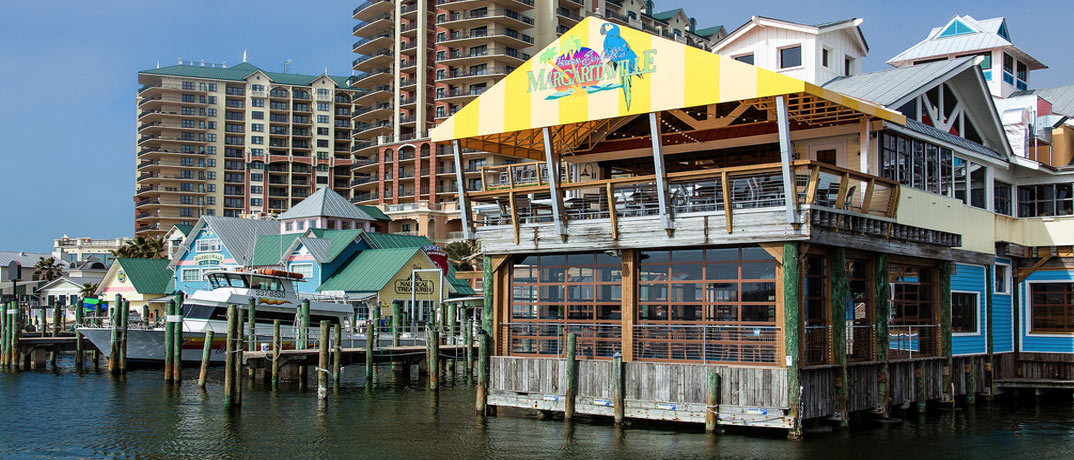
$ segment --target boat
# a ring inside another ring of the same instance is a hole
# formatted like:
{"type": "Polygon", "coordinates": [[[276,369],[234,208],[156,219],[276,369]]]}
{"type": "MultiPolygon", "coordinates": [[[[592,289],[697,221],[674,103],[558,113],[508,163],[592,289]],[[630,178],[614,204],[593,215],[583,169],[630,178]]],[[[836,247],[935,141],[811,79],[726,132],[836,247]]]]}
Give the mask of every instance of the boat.
{"type": "MultiPolygon", "coordinates": [[[[272,269],[224,270],[205,274],[211,289],[194,293],[184,300],[182,311],[183,340],[181,358],[183,362],[201,362],[206,331],[213,331],[214,337],[211,346],[210,363],[224,363],[227,329],[227,310],[229,305],[238,305],[245,314],[245,307],[253,299],[255,306],[255,336],[259,349],[267,350],[272,340],[274,321],[279,320],[281,324],[281,341],[284,349],[294,349],[297,334],[296,322],[299,306],[303,300],[309,300],[310,310],[309,344],[316,343],[319,338],[321,321],[327,321],[333,325],[341,325],[344,331],[342,344],[344,348],[365,346],[364,331],[356,331],[353,325],[355,308],[343,299],[299,294],[295,288],[295,283],[303,279],[301,274],[272,269]]],[[[154,327],[129,327],[127,331],[127,361],[131,363],[162,364],[164,360],[165,327],[161,324],[154,327]]],[[[108,358],[110,351],[111,326],[79,327],[78,331],[108,358]]],[[[415,345],[424,343],[421,339],[404,333],[400,345],[415,345]]],[[[391,334],[379,333],[378,346],[391,345],[391,334]]],[[[247,329],[243,331],[244,337],[249,334],[247,329]]]]}

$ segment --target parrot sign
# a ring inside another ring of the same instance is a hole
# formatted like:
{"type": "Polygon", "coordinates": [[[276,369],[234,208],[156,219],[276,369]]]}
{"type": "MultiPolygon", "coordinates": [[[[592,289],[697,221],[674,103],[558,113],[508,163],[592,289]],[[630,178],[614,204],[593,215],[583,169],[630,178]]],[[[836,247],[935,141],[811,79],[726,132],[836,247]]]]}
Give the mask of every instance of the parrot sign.
{"type": "Polygon", "coordinates": [[[620,34],[619,26],[611,23],[601,25],[600,32],[604,37],[602,53],[582,45],[576,36],[565,37],[561,42],[562,48],[558,53],[555,46],[550,47],[543,52],[538,60],[551,66],[550,70],[546,68],[528,72],[529,83],[527,92],[555,90],[544,99],[553,100],[573,95],[591,94],[602,91],[621,89],[628,110],[631,102],[631,84],[633,78],[641,78],[655,71],[656,49],[643,50],[639,55],[620,34]]]}

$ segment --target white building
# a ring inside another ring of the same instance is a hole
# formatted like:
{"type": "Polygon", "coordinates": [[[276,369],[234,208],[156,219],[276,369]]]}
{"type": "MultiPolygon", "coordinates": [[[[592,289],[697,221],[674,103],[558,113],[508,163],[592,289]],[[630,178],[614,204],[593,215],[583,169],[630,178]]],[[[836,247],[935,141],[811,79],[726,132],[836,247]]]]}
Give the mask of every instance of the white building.
{"type": "Polygon", "coordinates": [[[808,25],[759,16],[755,16],[714,45],[712,52],[822,86],[836,77],[861,74],[861,60],[868,54],[868,46],[860,27],[863,20],[856,18],[816,25],[808,25]]]}
{"type": "Polygon", "coordinates": [[[902,67],[969,56],[982,56],[980,64],[984,78],[992,95],[999,97],[1007,97],[1016,91],[1023,91],[1030,88],[1030,71],[1048,68],[1044,64],[1018,48],[1012,42],[1005,18],[1001,17],[983,20],[977,20],[968,15],[956,16],[942,26],[931,29],[926,38],[887,61],[891,66],[902,67]]]}
{"type": "Polygon", "coordinates": [[[61,238],[54,241],[52,256],[59,261],[68,263],[87,260],[88,257],[93,256],[109,265],[114,258],[112,251],[121,248],[131,238],[127,237],[108,239],[80,238],[72,238],[65,235],[61,238]]]}

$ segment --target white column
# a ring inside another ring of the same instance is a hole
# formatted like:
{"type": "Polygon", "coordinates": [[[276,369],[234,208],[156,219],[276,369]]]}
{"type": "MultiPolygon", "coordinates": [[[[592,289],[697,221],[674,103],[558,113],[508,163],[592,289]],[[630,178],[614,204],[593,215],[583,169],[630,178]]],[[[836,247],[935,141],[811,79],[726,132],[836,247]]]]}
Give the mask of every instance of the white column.
{"type": "Polygon", "coordinates": [[[473,228],[471,221],[471,210],[467,195],[459,142],[456,140],[452,142],[455,167],[455,172],[457,183],[457,190],[459,203],[461,214],[463,237],[467,240],[474,240],[473,228]]]}
{"type": "Polygon", "coordinates": [[[559,194],[559,185],[560,177],[558,163],[553,157],[553,148],[551,138],[551,134],[549,128],[545,127],[542,130],[547,171],[554,223],[556,231],[561,237],[566,238],[567,230],[563,216],[562,200],[559,194]]]}
{"type": "Polygon", "coordinates": [[[985,209],[991,211],[995,211],[995,204],[994,199],[995,195],[994,184],[994,172],[992,168],[986,165],[981,165],[985,170],[985,209]]]}
{"type": "Polygon", "coordinates": [[[860,151],[860,160],[861,164],[859,169],[866,174],[872,174],[872,168],[870,150],[870,126],[868,118],[863,118],[860,122],[860,137],[859,141],[860,151]]]}
{"type": "Polygon", "coordinates": [[[796,213],[796,202],[797,198],[794,180],[790,165],[791,151],[791,143],[789,133],[789,120],[787,110],[786,102],[783,96],[776,96],[777,115],[777,119],[781,158],[782,174],[784,189],[787,221],[793,225],[798,225],[796,213]]]}
{"type": "Polygon", "coordinates": [[[659,125],[659,121],[655,112],[651,112],[649,115],[652,149],[657,187],[658,201],[663,228],[669,233],[674,229],[673,224],[671,210],[668,204],[668,191],[665,176],[665,164],[661,146],[662,142],[659,125]]]}

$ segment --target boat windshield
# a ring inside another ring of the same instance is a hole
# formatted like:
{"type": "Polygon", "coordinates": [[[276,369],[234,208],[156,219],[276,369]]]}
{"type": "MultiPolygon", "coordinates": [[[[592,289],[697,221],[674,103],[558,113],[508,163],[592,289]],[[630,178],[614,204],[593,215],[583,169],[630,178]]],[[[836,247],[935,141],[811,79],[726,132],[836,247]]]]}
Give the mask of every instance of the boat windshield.
{"type": "Polygon", "coordinates": [[[230,287],[247,288],[249,276],[235,273],[214,273],[207,275],[207,277],[213,289],[224,287],[230,287]]]}
{"type": "Polygon", "coordinates": [[[255,289],[274,291],[283,291],[285,290],[283,282],[279,278],[275,278],[256,276],[252,276],[250,288],[255,289]]]}

